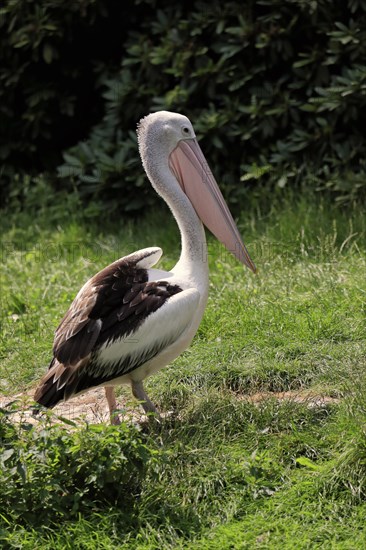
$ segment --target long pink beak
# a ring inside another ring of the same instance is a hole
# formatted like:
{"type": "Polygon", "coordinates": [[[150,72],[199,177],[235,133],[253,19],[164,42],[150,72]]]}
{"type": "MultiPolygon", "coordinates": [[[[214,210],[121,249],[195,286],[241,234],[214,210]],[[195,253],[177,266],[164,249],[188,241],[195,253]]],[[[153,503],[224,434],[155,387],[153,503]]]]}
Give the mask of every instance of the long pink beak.
{"type": "Polygon", "coordinates": [[[170,167],[184,191],[190,200],[197,214],[203,223],[224,246],[241,262],[255,273],[257,269],[251,259],[225,201],[196,139],[182,140],[170,155],[169,163],[170,167]]]}

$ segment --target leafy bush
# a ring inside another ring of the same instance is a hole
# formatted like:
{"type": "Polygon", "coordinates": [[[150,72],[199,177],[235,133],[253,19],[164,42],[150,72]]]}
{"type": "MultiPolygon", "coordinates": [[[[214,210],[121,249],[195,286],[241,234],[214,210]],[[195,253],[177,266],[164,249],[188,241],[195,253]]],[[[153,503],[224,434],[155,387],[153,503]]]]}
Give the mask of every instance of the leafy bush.
{"type": "MultiPolygon", "coordinates": [[[[138,119],[151,110],[167,109],[181,111],[191,118],[210,162],[233,202],[243,200],[246,184],[276,183],[279,187],[304,181],[309,185],[333,189],[349,200],[366,188],[364,175],[365,143],[363,136],[366,119],[366,2],[362,0],[308,2],[304,0],[261,1],[244,5],[240,2],[194,2],[190,5],[167,5],[144,20],[129,33],[120,73],[104,82],[105,118],[94,128],[88,141],[73,148],[58,172],[63,179],[74,173],[76,183],[88,194],[103,195],[126,208],[141,207],[147,198],[135,192],[141,185],[141,168],[136,172],[137,148],[133,129],[138,119]]],[[[146,0],[148,7],[156,3],[146,0]]]]}
{"type": "Polygon", "coordinates": [[[27,170],[34,173],[47,168],[54,170],[55,165],[61,161],[61,151],[86,135],[91,127],[102,116],[102,105],[99,89],[99,80],[110,65],[120,57],[123,42],[118,23],[127,9],[117,3],[95,0],[65,3],[60,0],[46,0],[40,3],[34,0],[6,0],[0,6],[0,31],[2,36],[0,48],[0,151],[1,173],[4,182],[10,181],[14,173],[20,170],[27,170]]]}
{"type": "Polygon", "coordinates": [[[66,425],[46,425],[33,428],[28,424],[12,425],[3,414],[0,419],[0,439],[2,444],[0,454],[0,505],[2,513],[13,520],[37,522],[37,518],[43,522],[54,521],[62,517],[69,518],[88,511],[97,510],[101,504],[119,506],[121,510],[127,510],[139,492],[139,485],[152,455],[151,449],[143,442],[141,434],[132,426],[123,424],[117,428],[100,424],[72,430],[66,425]]]}
{"type": "MultiPolygon", "coordinates": [[[[316,0],[260,0],[251,3],[196,0],[185,3],[157,2],[153,0],[141,0],[128,7],[128,16],[118,22],[122,30],[116,31],[110,11],[107,20],[111,25],[110,34],[121,33],[122,61],[119,70],[113,63],[103,71],[98,63],[99,52],[92,64],[97,70],[89,88],[98,92],[97,103],[104,101],[104,116],[92,129],[88,137],[86,127],[96,119],[87,115],[81,134],[88,138],[66,152],[58,174],[66,186],[76,186],[85,198],[103,200],[111,209],[138,210],[155,199],[144,179],[138,156],[134,129],[138,120],[150,111],[168,109],[186,113],[192,121],[211,165],[232,203],[243,201],[247,190],[270,184],[280,186],[299,184],[335,191],[338,198],[352,200],[365,191],[365,142],[363,137],[366,116],[366,0],[316,0]]],[[[102,19],[96,15],[105,3],[87,0],[86,5],[93,18],[96,33],[102,19]]],[[[45,39],[37,51],[38,57],[48,57],[45,39]]],[[[60,57],[60,83],[64,80],[65,62],[60,57]]],[[[47,127],[61,127],[58,113],[47,127]]],[[[77,96],[80,102],[86,101],[85,87],[77,96]]],[[[83,10],[78,2],[65,10],[83,10]]],[[[80,59],[71,68],[79,75],[80,59]]],[[[48,0],[45,5],[58,5],[57,0],[48,0]]]]}

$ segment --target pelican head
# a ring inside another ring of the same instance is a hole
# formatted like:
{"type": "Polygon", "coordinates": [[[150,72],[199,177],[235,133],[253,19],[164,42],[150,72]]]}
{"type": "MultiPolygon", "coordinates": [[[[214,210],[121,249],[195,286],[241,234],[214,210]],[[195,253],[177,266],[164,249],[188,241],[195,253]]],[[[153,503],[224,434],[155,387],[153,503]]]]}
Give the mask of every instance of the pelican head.
{"type": "Polygon", "coordinates": [[[197,141],[193,127],[189,119],[183,115],[166,111],[162,111],[150,114],[142,119],[139,124],[137,133],[140,153],[142,162],[152,184],[158,191],[163,179],[159,175],[161,171],[161,164],[166,164],[192,205],[197,215],[201,221],[226,248],[241,262],[254,272],[257,270],[242,240],[241,236],[201,149],[197,141]]]}
{"type": "Polygon", "coordinates": [[[139,122],[137,132],[140,152],[143,163],[145,157],[144,153],[146,149],[153,146],[169,154],[174,150],[182,139],[195,139],[196,137],[193,127],[190,121],[186,116],[176,113],[165,111],[159,111],[148,115],[139,122]]]}

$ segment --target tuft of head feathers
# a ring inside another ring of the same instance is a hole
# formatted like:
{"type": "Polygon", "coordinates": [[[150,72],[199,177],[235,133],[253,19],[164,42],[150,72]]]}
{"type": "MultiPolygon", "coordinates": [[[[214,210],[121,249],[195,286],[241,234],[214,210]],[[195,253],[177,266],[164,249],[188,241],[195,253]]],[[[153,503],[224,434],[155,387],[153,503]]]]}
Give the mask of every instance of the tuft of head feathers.
{"type": "Polygon", "coordinates": [[[165,150],[169,155],[182,139],[192,139],[196,137],[191,123],[187,117],[181,114],[167,111],[160,111],[150,114],[141,119],[137,126],[137,133],[140,155],[142,156],[145,151],[155,146],[159,147],[161,151],[165,150]]]}

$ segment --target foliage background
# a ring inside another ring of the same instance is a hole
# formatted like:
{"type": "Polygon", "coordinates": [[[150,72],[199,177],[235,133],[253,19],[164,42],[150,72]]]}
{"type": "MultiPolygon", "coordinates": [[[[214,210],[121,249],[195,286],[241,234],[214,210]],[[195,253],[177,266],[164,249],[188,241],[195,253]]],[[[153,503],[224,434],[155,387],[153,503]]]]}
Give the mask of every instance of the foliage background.
{"type": "Polygon", "coordinates": [[[37,185],[36,179],[25,184],[19,173],[26,171],[34,175],[45,171],[53,174],[53,189],[74,190],[87,201],[135,212],[154,200],[139,163],[135,134],[136,122],[150,111],[165,109],[181,111],[191,118],[209,161],[232,203],[245,201],[247,191],[268,186],[301,185],[318,189],[329,188],[338,200],[354,200],[364,193],[366,98],[366,0],[261,0],[244,2],[192,1],[183,3],[149,0],[114,2],[103,0],[80,0],[66,5],[60,0],[47,0],[40,4],[32,0],[6,0],[0,11],[1,48],[0,53],[0,144],[2,199],[14,207],[23,204],[30,186],[37,185]]]}

